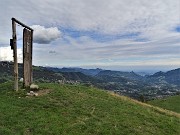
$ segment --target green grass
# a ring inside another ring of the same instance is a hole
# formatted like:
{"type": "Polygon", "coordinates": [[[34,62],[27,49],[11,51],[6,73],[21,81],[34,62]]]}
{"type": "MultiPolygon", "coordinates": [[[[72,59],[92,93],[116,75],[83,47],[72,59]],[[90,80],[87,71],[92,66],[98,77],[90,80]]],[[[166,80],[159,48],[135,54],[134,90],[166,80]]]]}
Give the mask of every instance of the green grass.
{"type": "Polygon", "coordinates": [[[180,113],[180,95],[175,95],[177,96],[173,96],[163,99],[158,99],[150,101],[148,103],[155,106],[158,106],[165,109],[172,110],[172,111],[180,113]]]}
{"type": "Polygon", "coordinates": [[[147,106],[134,101],[127,98],[111,94],[105,91],[100,90],[93,88],[78,85],[76,86],[52,84],[39,84],[41,89],[50,89],[53,91],[51,93],[44,96],[26,98],[25,91],[21,90],[17,92],[11,90],[13,84],[9,83],[5,83],[0,85],[0,135],[21,135],[25,134],[30,135],[90,135],[150,135],[154,134],[157,135],[180,135],[180,117],[172,114],[161,111],[152,107],[147,106]]]}

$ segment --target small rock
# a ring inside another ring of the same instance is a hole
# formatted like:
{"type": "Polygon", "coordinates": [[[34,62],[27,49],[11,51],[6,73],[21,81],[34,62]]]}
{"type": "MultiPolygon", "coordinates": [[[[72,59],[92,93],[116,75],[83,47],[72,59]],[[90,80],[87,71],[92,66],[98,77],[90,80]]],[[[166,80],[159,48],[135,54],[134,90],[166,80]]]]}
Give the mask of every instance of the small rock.
{"type": "Polygon", "coordinates": [[[38,96],[38,93],[34,93],[34,96],[38,96]]]}
{"type": "Polygon", "coordinates": [[[30,94],[34,94],[34,92],[32,91],[30,91],[30,94]]]}
{"type": "Polygon", "coordinates": [[[23,78],[19,78],[21,79],[18,81],[23,82],[23,78]]]}
{"type": "Polygon", "coordinates": [[[39,86],[34,84],[31,84],[30,87],[31,90],[38,90],[39,88],[39,86]]]}

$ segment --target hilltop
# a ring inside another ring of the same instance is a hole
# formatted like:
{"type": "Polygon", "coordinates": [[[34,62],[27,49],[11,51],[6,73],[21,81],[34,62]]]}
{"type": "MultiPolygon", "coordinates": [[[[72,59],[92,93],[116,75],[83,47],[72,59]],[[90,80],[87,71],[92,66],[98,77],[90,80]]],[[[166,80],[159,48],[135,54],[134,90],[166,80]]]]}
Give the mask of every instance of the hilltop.
{"type": "Polygon", "coordinates": [[[126,97],[117,95],[113,93],[105,91],[91,87],[87,87],[80,85],[67,85],[51,84],[47,83],[43,84],[39,84],[41,91],[49,89],[50,93],[43,96],[33,97],[26,97],[26,91],[22,90],[18,92],[12,91],[12,83],[4,83],[0,85],[0,101],[1,105],[0,110],[0,134],[6,135],[11,134],[59,134],[64,135],[71,134],[88,135],[108,134],[143,135],[150,135],[154,134],[159,135],[180,135],[180,116],[179,114],[156,107],[139,102],[126,97]]]}

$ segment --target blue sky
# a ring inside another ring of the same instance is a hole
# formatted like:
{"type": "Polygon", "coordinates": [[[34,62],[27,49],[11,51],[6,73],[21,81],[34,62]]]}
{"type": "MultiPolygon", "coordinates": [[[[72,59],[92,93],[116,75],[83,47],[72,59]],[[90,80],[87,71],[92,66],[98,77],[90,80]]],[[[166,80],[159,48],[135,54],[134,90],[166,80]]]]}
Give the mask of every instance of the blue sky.
{"type": "MultiPolygon", "coordinates": [[[[11,17],[14,17],[19,20],[30,26],[34,29],[33,63],[33,64],[43,66],[70,67],[101,68],[128,71],[134,70],[138,71],[143,70],[167,70],[180,67],[180,0],[106,0],[76,0],[76,2],[73,0],[29,0],[28,2],[21,0],[11,1],[13,0],[1,0],[0,11],[1,20],[0,23],[0,60],[12,60],[12,52],[9,46],[9,40],[11,37],[11,17]]],[[[19,25],[17,28],[18,44],[18,54],[19,62],[22,62],[22,29],[19,25]]]]}
{"type": "Polygon", "coordinates": [[[175,31],[180,33],[180,25],[178,26],[176,26],[175,31]]]}
{"type": "MultiPolygon", "coordinates": [[[[115,35],[111,34],[105,34],[99,33],[95,31],[83,31],[77,30],[70,28],[60,28],[61,32],[63,32],[63,34],[71,37],[76,39],[80,38],[84,36],[89,37],[94,40],[98,42],[107,42],[120,39],[134,39],[136,41],[141,41],[143,40],[144,42],[145,38],[144,40],[141,38],[137,38],[139,37],[141,33],[139,32],[134,32],[130,33],[132,32],[125,33],[121,32],[123,33],[113,34],[115,35]]],[[[176,28],[177,30],[179,29],[177,28],[176,28]]]]}

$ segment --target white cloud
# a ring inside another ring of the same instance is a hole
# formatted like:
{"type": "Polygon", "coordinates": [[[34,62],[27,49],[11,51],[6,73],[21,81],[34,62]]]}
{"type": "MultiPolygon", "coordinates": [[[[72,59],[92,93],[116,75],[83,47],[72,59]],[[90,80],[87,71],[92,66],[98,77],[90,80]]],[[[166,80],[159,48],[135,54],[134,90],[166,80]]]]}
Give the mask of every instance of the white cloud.
{"type": "MultiPolygon", "coordinates": [[[[13,61],[13,50],[11,50],[11,47],[0,47],[0,61],[13,61]]],[[[22,63],[22,49],[17,49],[17,55],[19,64],[20,63],[22,63]]]]}
{"type": "Polygon", "coordinates": [[[30,27],[34,29],[33,41],[36,43],[43,44],[48,44],[53,41],[59,38],[60,36],[60,32],[57,27],[54,27],[46,28],[43,26],[38,25],[34,25],[30,27]]]}

